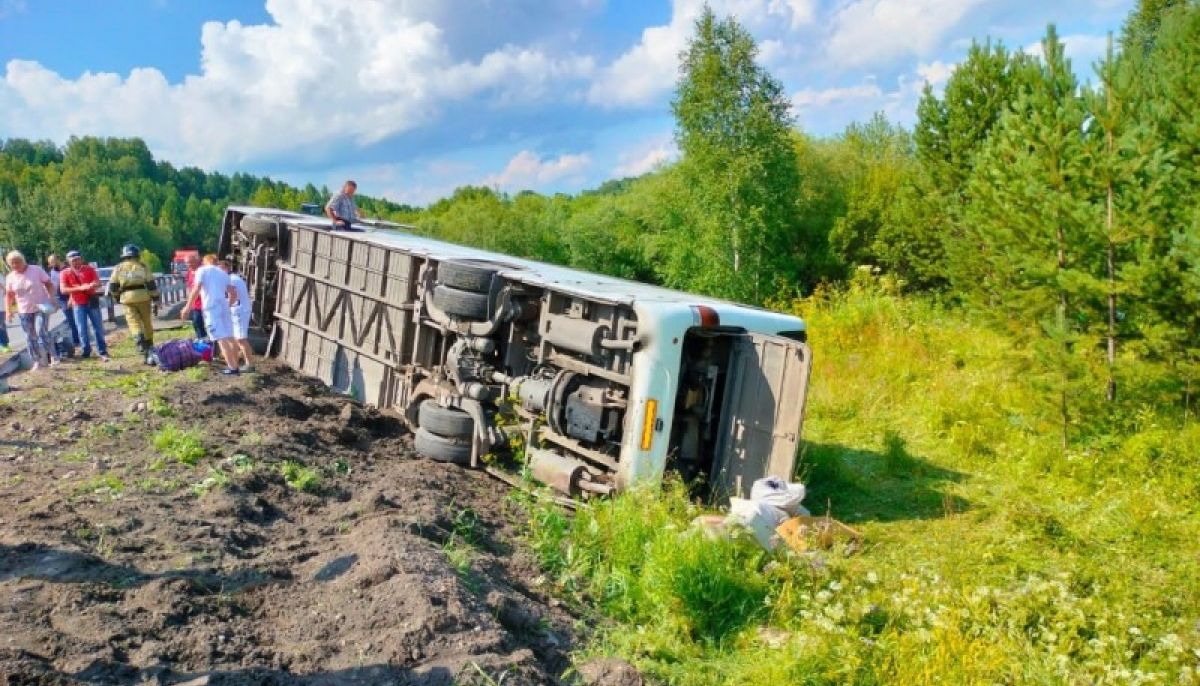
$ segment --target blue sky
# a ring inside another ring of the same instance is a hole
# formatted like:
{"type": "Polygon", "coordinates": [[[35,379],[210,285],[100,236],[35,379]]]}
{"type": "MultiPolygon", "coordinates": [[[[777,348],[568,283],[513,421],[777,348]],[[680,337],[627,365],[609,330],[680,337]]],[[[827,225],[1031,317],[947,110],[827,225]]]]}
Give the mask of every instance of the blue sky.
{"type": "MultiPolygon", "coordinates": [[[[614,177],[643,173],[675,155],[669,106],[678,59],[703,0],[556,0],[105,0],[0,0],[0,136],[64,141],[71,135],[141,136],[163,160],[225,172],[242,171],[331,187],[352,176],[365,193],[422,205],[461,186],[480,183],[507,191],[575,192],[614,177]]],[[[814,134],[831,135],[879,110],[895,121],[911,125],[923,83],[941,87],[973,39],[993,38],[1011,47],[1034,49],[1048,22],[1056,23],[1079,74],[1087,79],[1110,31],[1118,31],[1132,0],[711,0],[715,12],[735,15],[760,42],[760,62],[784,83],[800,127],[814,134]]]]}

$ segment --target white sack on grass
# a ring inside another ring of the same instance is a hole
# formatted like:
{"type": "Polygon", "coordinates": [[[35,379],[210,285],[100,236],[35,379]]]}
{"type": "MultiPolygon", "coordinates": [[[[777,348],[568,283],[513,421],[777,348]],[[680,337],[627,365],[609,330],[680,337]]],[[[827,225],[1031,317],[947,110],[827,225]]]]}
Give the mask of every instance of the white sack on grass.
{"type": "Polygon", "coordinates": [[[776,476],[769,476],[755,481],[751,487],[750,499],[756,501],[769,504],[782,510],[789,515],[794,516],[801,513],[801,504],[807,492],[803,483],[789,483],[776,476]]]}
{"type": "Polygon", "coordinates": [[[730,511],[726,521],[730,524],[734,524],[743,526],[750,530],[760,544],[769,551],[773,549],[779,544],[779,538],[775,530],[781,523],[787,519],[787,514],[782,510],[770,504],[759,501],[736,498],[730,498],[730,511]]]}

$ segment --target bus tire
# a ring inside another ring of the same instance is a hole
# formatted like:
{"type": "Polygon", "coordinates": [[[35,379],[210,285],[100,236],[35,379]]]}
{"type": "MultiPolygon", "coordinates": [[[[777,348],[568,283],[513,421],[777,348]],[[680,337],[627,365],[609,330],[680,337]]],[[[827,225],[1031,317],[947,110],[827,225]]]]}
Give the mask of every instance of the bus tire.
{"type": "Polygon", "coordinates": [[[488,295],[483,293],[476,293],[443,285],[439,285],[434,288],[432,298],[433,305],[442,310],[447,314],[469,320],[482,321],[487,319],[488,311],[488,295]]]}
{"type": "Polygon", "coordinates": [[[279,229],[279,221],[275,218],[264,216],[247,215],[241,219],[240,226],[243,232],[249,235],[264,239],[269,239],[273,240],[278,237],[279,229]]]}
{"type": "Polygon", "coordinates": [[[439,405],[433,399],[427,399],[420,404],[418,412],[418,424],[421,429],[444,438],[470,438],[474,429],[474,420],[469,414],[457,408],[446,408],[439,405]]]}
{"type": "Polygon", "coordinates": [[[498,274],[498,268],[459,262],[441,262],[438,266],[437,279],[439,284],[461,290],[479,293],[489,293],[494,275],[498,274]]]}
{"type": "Polygon", "coordinates": [[[458,464],[465,464],[470,461],[471,451],[471,443],[467,440],[443,437],[429,432],[423,428],[418,428],[414,435],[414,446],[417,453],[427,458],[437,461],[458,464]]]}

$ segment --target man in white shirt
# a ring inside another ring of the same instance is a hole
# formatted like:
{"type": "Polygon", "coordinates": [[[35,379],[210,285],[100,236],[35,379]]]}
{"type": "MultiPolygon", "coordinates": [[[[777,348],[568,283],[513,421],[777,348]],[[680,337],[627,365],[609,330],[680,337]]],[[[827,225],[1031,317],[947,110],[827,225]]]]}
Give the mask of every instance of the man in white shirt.
{"type": "Polygon", "coordinates": [[[185,306],[181,312],[181,319],[189,319],[193,301],[199,296],[205,325],[210,339],[217,343],[226,364],[223,374],[236,376],[239,372],[237,367],[238,349],[233,336],[233,325],[230,308],[236,299],[236,293],[230,281],[228,274],[220,269],[216,255],[210,254],[204,257],[203,264],[195,273],[192,287],[188,293],[185,306]]]}
{"type": "Polygon", "coordinates": [[[222,271],[229,274],[231,285],[234,290],[236,301],[231,306],[231,312],[233,335],[243,361],[238,370],[243,373],[253,372],[252,358],[253,350],[249,341],[248,334],[252,311],[250,298],[247,285],[241,275],[232,272],[232,266],[227,260],[220,260],[218,264],[222,271]]]}

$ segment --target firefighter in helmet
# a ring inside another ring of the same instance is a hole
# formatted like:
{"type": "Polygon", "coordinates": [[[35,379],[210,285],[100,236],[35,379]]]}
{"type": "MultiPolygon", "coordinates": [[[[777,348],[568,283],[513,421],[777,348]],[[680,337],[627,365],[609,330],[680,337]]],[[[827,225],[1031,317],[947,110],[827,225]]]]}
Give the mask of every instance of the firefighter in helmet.
{"type": "Polygon", "coordinates": [[[152,304],[159,296],[155,276],[140,260],[140,250],[136,245],[128,244],[123,247],[120,262],[114,269],[109,282],[109,296],[115,299],[119,297],[119,301],[125,310],[127,322],[134,337],[139,352],[145,356],[153,346],[152,304]]]}

